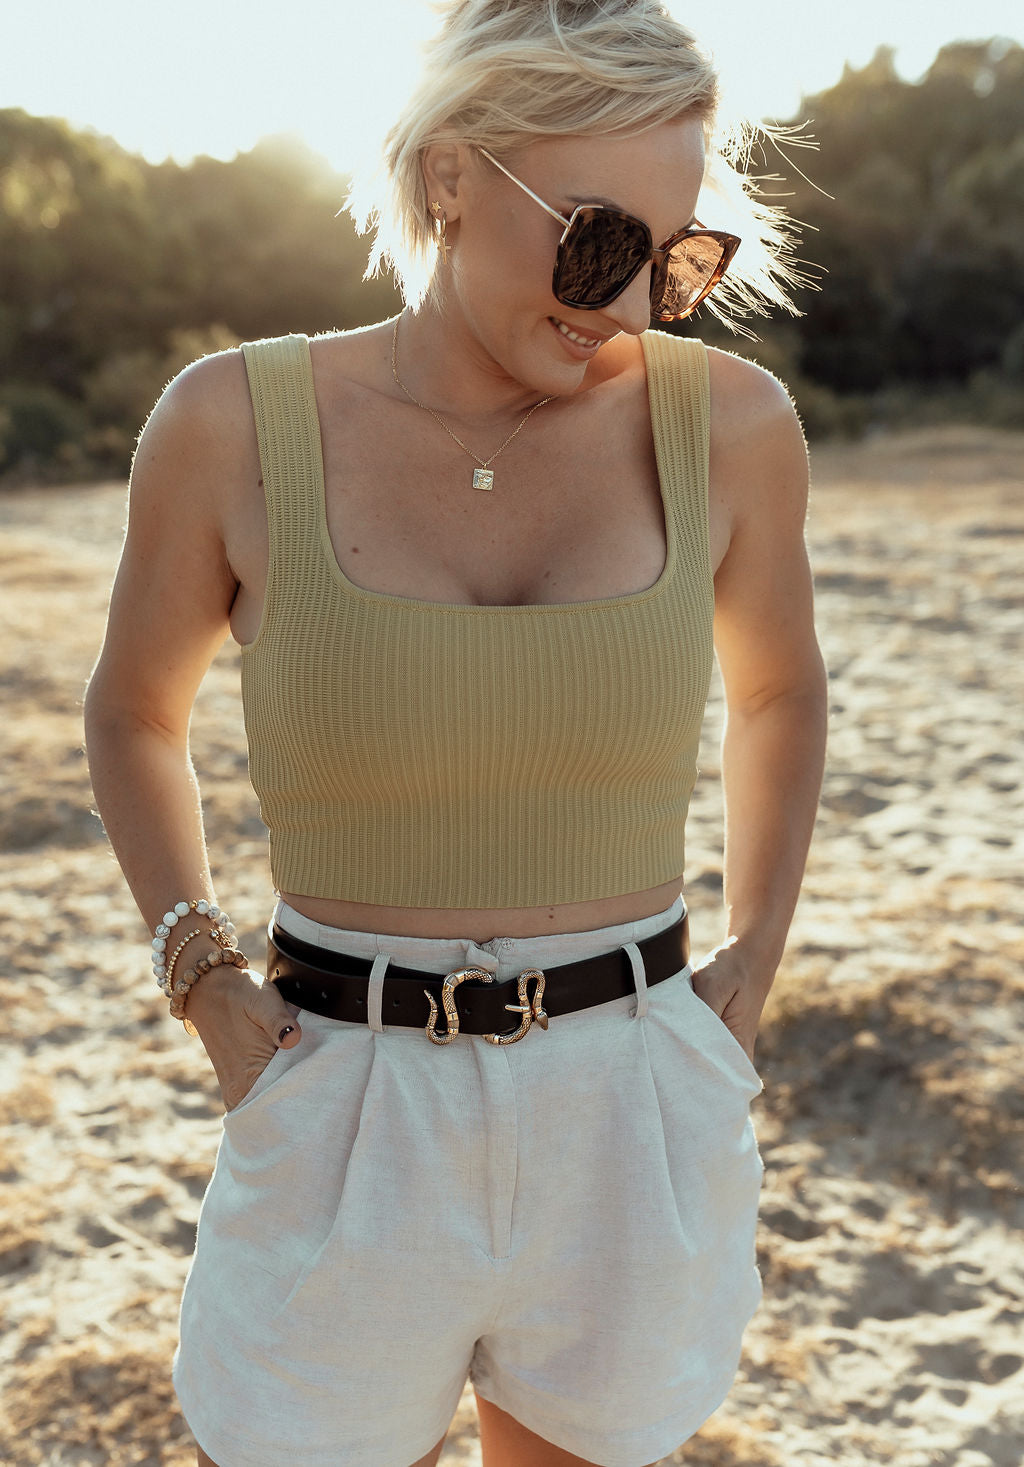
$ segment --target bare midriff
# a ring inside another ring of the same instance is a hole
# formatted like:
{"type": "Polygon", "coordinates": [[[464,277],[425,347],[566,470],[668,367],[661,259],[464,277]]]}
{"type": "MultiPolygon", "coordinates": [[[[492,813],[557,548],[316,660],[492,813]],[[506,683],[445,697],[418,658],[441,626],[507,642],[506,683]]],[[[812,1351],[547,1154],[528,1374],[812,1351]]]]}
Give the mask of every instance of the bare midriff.
{"type": "Polygon", "coordinates": [[[407,908],[324,899],[285,892],[280,893],[286,904],[315,922],[344,930],[426,938],[464,938],[481,944],[497,937],[529,937],[585,931],[642,919],[668,909],[682,891],[681,877],[655,888],[601,899],[541,907],[488,909],[441,909],[407,908]]]}

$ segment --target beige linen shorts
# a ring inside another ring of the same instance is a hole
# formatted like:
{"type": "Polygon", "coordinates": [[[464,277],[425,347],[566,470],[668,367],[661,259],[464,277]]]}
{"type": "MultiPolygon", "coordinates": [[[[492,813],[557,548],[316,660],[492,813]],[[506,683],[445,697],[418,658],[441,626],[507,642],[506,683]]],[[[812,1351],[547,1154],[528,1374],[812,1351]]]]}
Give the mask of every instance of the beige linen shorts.
{"type": "Polygon", "coordinates": [[[682,902],[655,917],[594,931],[485,943],[397,938],[325,928],[280,905],[278,924],[307,942],[436,974],[472,964],[506,977],[625,948],[632,961],[637,993],[533,1027],[519,1042],[498,1048],[464,1033],[443,1049],[416,1030],[349,1024],[302,1012],[300,1045],[277,1052],[247,1098],[229,1114],[198,1227],[197,1247],[184,1293],[174,1379],[185,1416],[201,1447],[222,1467],[409,1467],[445,1433],[465,1382],[545,1439],[601,1467],[637,1467],[666,1455],[692,1434],[726,1396],[737,1366],[742,1332],[760,1297],[753,1244],[761,1167],[748,1110],[761,1085],[741,1045],[692,989],[689,969],[647,990],[636,944],[679,918],[682,902]]]}

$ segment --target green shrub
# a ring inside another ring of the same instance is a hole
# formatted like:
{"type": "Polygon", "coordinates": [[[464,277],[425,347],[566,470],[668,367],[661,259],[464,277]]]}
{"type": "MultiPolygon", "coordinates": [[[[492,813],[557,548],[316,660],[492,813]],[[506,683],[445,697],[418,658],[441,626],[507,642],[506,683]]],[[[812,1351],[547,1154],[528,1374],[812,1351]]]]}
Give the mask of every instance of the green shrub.
{"type": "Polygon", "coordinates": [[[79,443],[87,427],[87,414],[78,402],[48,385],[14,382],[0,387],[0,472],[22,476],[58,469],[61,452],[79,443]]]}
{"type": "MultiPolygon", "coordinates": [[[[1024,428],[1024,363],[1016,375],[984,368],[972,375],[965,395],[968,407],[968,415],[973,419],[999,428],[1010,429],[1024,428]]],[[[1024,339],[1022,339],[1020,352],[1024,357],[1024,339]]]]}
{"type": "Polygon", "coordinates": [[[1024,321],[1016,327],[1005,342],[1002,354],[1002,369],[1006,376],[1019,384],[1024,385],[1024,321]]]}

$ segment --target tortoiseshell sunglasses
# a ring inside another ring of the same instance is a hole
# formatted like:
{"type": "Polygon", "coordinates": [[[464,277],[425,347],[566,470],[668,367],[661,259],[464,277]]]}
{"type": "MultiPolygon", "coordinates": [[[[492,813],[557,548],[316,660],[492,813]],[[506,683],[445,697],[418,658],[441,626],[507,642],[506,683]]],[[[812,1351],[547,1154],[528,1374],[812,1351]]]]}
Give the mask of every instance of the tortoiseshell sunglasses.
{"type": "Polygon", "coordinates": [[[602,310],[622,294],[648,261],[653,261],[650,289],[651,319],[668,321],[685,319],[721,280],[741,241],[733,234],[706,229],[698,223],[678,231],[656,248],[648,225],[623,211],[599,204],[579,204],[568,219],[551,207],[482,147],[477,150],[565,228],[558,246],[552,281],[553,294],[560,303],[578,310],[602,310]]]}

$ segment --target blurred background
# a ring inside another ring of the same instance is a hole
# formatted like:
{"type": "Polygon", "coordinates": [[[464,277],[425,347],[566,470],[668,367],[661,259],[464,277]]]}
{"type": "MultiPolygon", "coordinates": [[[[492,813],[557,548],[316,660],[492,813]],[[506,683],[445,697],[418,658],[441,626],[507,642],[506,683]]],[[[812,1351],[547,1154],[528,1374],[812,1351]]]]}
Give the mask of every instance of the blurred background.
{"type": "MultiPolygon", "coordinates": [[[[760,359],[789,382],[815,444],[809,539],[831,694],[830,758],[801,903],[757,1045],[766,1088],[755,1115],[766,1172],[758,1256],[766,1288],[729,1401],[666,1465],[696,1467],[1020,1467],[1024,1457],[1024,1089],[1024,941],[1020,873],[1024,866],[1024,605],[1020,595],[1024,515],[1024,14],[1020,0],[861,0],[855,5],[723,1],[712,7],[672,1],[719,57],[731,113],[802,124],[818,145],[755,159],[755,169],[806,226],[801,254],[818,268],[798,318],[755,323],[760,341],[729,337],[707,316],[694,329],[760,359]]],[[[390,120],[433,18],[426,1],[178,0],[174,7],[131,0],[0,2],[0,698],[0,1279],[0,1467],[194,1467],[195,1450],[169,1384],[180,1292],[221,1130],[222,1102],[205,1053],[168,1020],[146,970],[147,936],[94,815],[81,740],[80,694],[100,641],[125,519],[125,478],[138,429],[166,381],[191,358],[248,337],[356,326],[396,309],[388,282],[362,282],[367,247],[341,216],[348,176],[390,120]]],[[[265,833],[249,783],[235,645],[225,645],[203,683],[190,733],[217,885],[256,962],[271,901],[265,833]]],[[[713,692],[688,827],[686,884],[698,951],[722,934],[721,693],[713,692]]],[[[476,1417],[467,1393],[454,1420],[441,1467],[480,1467],[476,1417]]]]}
{"type": "MultiPolygon", "coordinates": [[[[342,214],[349,173],[374,146],[415,73],[418,46],[435,22],[427,0],[381,0],[373,6],[296,0],[287,7],[190,0],[171,8],[108,0],[86,7],[64,0],[41,0],[32,7],[9,7],[0,30],[0,476],[11,482],[123,476],[140,425],[169,376],[201,353],[262,335],[349,327],[388,315],[397,305],[389,281],[363,282],[367,246],[342,214]]],[[[714,51],[725,79],[727,113],[801,124],[816,147],[768,148],[752,169],[805,226],[801,254],[815,265],[821,290],[801,292],[802,317],[756,323],[757,343],[731,337],[706,316],[695,328],[709,339],[755,356],[789,381],[811,436],[860,436],[871,429],[960,419],[1000,427],[1024,426],[1024,14],[1017,0],[979,0],[968,8],[947,3],[755,4],[740,0],[695,17],[677,0],[672,7],[714,51]]]]}

